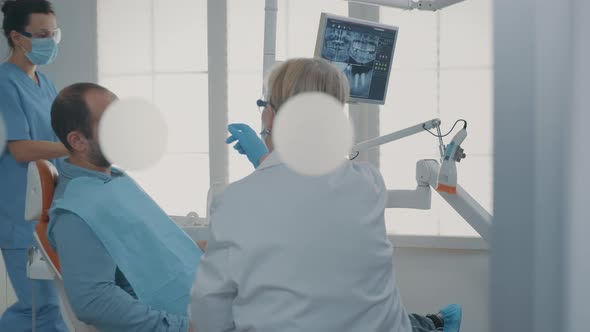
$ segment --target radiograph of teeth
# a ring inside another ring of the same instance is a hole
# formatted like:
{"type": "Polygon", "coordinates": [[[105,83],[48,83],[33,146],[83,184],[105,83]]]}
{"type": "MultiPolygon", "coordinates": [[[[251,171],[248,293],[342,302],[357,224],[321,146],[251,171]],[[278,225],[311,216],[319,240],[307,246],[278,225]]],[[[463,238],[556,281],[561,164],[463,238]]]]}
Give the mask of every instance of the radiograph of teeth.
{"type": "Polygon", "coordinates": [[[360,34],[361,33],[355,33],[352,37],[352,41],[349,53],[350,56],[356,63],[365,65],[370,63],[375,60],[377,40],[376,36],[360,34]]]}
{"type": "Polygon", "coordinates": [[[349,81],[350,89],[351,96],[367,98],[369,96],[371,83],[373,74],[373,69],[370,67],[366,67],[353,65],[349,65],[344,71],[344,73],[349,81]]]}
{"type": "Polygon", "coordinates": [[[351,32],[345,30],[329,28],[325,31],[324,46],[322,52],[322,57],[332,61],[339,62],[347,62],[349,59],[349,54],[350,52],[352,39],[351,38],[351,32]]]}
{"type": "Polygon", "coordinates": [[[322,49],[322,57],[333,62],[339,69],[343,71],[349,82],[351,96],[363,98],[368,98],[370,93],[371,84],[373,76],[373,66],[376,56],[377,45],[379,40],[377,36],[349,31],[343,29],[327,28],[324,37],[324,46],[322,49]]]}

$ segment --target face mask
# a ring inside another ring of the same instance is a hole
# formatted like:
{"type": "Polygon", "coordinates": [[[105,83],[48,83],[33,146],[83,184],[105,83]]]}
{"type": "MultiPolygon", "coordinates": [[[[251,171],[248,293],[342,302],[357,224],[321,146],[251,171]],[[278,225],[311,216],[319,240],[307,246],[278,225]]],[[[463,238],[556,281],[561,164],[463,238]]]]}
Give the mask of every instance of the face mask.
{"type": "Polygon", "coordinates": [[[53,38],[35,38],[31,39],[32,44],[32,48],[31,52],[26,52],[26,56],[33,64],[38,65],[45,65],[49,64],[53,62],[57,56],[59,51],[58,46],[56,42],[53,38]]]}

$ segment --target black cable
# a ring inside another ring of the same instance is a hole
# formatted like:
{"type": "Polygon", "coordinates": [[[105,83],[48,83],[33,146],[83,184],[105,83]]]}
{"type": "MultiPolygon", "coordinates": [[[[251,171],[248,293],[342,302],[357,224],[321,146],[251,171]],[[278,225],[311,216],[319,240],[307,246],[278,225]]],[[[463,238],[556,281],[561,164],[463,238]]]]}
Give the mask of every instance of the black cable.
{"type": "MultiPolygon", "coordinates": [[[[426,127],[423,123],[423,129],[432,135],[438,138],[443,138],[447,136],[453,132],[456,126],[459,122],[463,122],[464,124],[463,129],[466,129],[467,127],[467,121],[463,119],[458,119],[454,124],[451,129],[447,134],[443,135],[440,136],[434,133],[433,133],[428,129],[426,129],[426,127]]],[[[352,160],[351,161],[355,159],[360,155],[360,151],[356,151],[356,155],[348,160],[352,160]]]]}
{"type": "Polygon", "coordinates": [[[467,127],[467,121],[463,119],[460,119],[456,121],[448,133],[444,135],[438,135],[432,132],[428,129],[427,129],[425,125],[423,123],[423,129],[432,135],[438,138],[443,138],[447,136],[453,132],[457,124],[457,123],[462,122],[464,123],[463,129],[466,129],[467,127]]]}

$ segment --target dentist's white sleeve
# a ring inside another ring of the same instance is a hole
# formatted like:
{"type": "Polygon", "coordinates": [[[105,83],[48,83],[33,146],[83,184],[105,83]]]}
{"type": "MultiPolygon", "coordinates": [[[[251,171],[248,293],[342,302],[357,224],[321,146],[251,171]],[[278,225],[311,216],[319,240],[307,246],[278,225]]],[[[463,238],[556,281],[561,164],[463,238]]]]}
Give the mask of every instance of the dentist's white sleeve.
{"type": "Polygon", "coordinates": [[[201,332],[215,332],[234,331],[234,325],[232,310],[233,301],[237,294],[237,288],[235,283],[231,280],[229,272],[229,259],[230,249],[221,245],[213,240],[207,243],[206,253],[202,256],[196,275],[196,279],[191,292],[191,305],[190,312],[192,323],[196,331],[201,332]]]}

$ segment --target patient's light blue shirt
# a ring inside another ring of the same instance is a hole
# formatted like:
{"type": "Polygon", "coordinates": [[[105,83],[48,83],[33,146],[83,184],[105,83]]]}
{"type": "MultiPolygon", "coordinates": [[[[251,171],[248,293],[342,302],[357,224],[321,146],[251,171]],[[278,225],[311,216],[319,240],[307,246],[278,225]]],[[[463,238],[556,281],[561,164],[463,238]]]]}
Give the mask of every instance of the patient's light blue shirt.
{"type": "MultiPolygon", "coordinates": [[[[78,216],[70,212],[60,211],[52,221],[53,225],[48,235],[50,243],[57,251],[59,256],[63,280],[70,303],[77,317],[81,320],[94,326],[101,331],[121,332],[126,331],[186,332],[188,328],[188,319],[183,317],[152,309],[138,300],[130,284],[123,274],[119,269],[106,249],[89,226],[78,216]]],[[[63,163],[54,199],[63,197],[65,189],[70,180],[82,176],[93,177],[106,181],[123,174],[119,171],[113,168],[112,176],[75,166],[66,161],[63,163]]]]}

